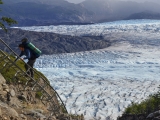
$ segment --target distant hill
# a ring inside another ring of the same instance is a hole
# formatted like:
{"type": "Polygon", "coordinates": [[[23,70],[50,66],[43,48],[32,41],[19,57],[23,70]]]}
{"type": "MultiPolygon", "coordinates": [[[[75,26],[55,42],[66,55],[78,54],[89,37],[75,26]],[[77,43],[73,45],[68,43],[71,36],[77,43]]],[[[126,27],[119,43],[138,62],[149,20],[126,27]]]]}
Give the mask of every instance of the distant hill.
{"type": "Polygon", "coordinates": [[[126,20],[133,19],[160,19],[160,13],[146,12],[139,12],[141,13],[137,13],[133,14],[126,18],[126,20]]]}
{"type": "MultiPolygon", "coordinates": [[[[50,54],[67,53],[78,52],[83,51],[87,51],[92,50],[105,48],[109,46],[110,46],[110,42],[107,40],[103,39],[103,37],[91,37],[93,38],[87,37],[80,37],[65,35],[61,35],[53,33],[42,32],[38,32],[26,31],[18,29],[9,29],[7,34],[4,31],[0,30],[0,34],[1,38],[2,39],[8,43],[10,47],[18,53],[20,52],[17,45],[21,43],[20,40],[25,37],[26,37],[32,42],[40,49],[41,49],[43,54],[50,54]]],[[[2,48],[1,44],[0,47],[1,48],[2,48]]]]}
{"type": "MultiPolygon", "coordinates": [[[[82,6],[85,8],[86,8],[94,13],[94,17],[93,17],[95,21],[100,22],[112,21],[117,20],[122,20],[136,13],[140,13],[146,11],[151,11],[155,13],[160,13],[160,4],[155,3],[157,2],[156,0],[145,2],[135,2],[135,0],[131,1],[132,0],[128,1],[110,0],[87,0],[79,4],[82,6]]],[[[133,17],[132,19],[137,19],[133,17]]],[[[141,19],[144,19],[145,17],[144,18],[142,17],[141,19]]]]}

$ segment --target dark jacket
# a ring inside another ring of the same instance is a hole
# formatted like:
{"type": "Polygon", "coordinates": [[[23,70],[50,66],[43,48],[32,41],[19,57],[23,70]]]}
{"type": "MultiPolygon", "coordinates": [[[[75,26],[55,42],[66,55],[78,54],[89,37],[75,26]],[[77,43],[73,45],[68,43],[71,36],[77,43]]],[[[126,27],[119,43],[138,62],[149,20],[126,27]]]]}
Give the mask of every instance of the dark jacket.
{"type": "Polygon", "coordinates": [[[24,55],[27,57],[24,57],[24,59],[33,60],[37,59],[36,58],[36,57],[32,51],[26,48],[25,48],[23,52],[22,50],[19,56],[20,57],[24,55]]]}

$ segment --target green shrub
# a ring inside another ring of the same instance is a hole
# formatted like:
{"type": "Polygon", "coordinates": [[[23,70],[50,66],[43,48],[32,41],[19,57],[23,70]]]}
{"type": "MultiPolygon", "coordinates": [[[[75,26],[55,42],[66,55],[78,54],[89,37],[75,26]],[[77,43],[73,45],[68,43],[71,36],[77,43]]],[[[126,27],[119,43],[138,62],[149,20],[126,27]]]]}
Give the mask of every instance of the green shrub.
{"type": "Polygon", "coordinates": [[[37,91],[35,97],[39,99],[41,98],[43,94],[42,93],[40,90],[38,93],[37,91]]]}
{"type": "Polygon", "coordinates": [[[151,95],[145,100],[140,103],[134,103],[134,102],[127,108],[126,108],[124,113],[127,114],[144,114],[154,112],[156,110],[158,110],[158,106],[160,105],[160,93],[158,92],[157,94],[151,95]]]}

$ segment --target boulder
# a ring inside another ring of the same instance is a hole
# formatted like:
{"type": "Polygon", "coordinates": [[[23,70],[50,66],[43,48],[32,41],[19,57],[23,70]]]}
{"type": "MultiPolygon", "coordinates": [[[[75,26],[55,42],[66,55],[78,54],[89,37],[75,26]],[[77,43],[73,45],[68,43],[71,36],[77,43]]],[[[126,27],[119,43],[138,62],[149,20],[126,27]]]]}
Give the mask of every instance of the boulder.
{"type": "Polygon", "coordinates": [[[14,90],[12,89],[11,88],[10,93],[11,97],[14,97],[16,94],[14,90]]]}
{"type": "Polygon", "coordinates": [[[6,81],[2,75],[1,74],[0,72],[0,84],[4,84],[6,81]]]}

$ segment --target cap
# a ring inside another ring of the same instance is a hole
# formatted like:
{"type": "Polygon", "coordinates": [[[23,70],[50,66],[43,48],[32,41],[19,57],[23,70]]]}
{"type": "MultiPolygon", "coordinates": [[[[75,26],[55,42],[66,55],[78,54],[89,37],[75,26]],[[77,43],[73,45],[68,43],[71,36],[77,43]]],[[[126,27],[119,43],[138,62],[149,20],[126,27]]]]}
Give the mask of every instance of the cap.
{"type": "Polygon", "coordinates": [[[26,38],[24,38],[20,41],[23,42],[27,42],[29,40],[26,38]]]}

